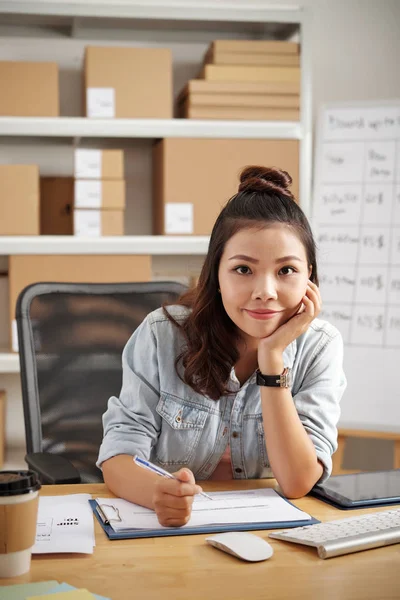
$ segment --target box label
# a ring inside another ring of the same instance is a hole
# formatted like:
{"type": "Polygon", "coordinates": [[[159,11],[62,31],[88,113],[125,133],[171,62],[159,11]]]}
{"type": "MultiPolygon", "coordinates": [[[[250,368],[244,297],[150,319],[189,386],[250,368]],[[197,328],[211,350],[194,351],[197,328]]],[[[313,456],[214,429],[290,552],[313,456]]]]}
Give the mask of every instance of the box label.
{"type": "Polygon", "coordinates": [[[11,325],[11,341],[12,351],[17,352],[19,351],[18,335],[17,328],[17,324],[16,319],[13,319],[11,325]]]}
{"type": "Polygon", "coordinates": [[[74,208],[93,208],[100,209],[102,205],[102,182],[95,180],[91,181],[81,180],[75,180],[74,191],[74,208]]]}
{"type": "Polygon", "coordinates": [[[76,179],[101,179],[102,171],[102,154],[101,150],[92,149],[76,149],[75,151],[74,174],[76,179]]]}
{"type": "Polygon", "coordinates": [[[74,213],[74,235],[84,237],[98,237],[102,235],[101,226],[101,211],[95,210],[75,210],[74,213]]]}
{"type": "Polygon", "coordinates": [[[87,88],[87,109],[86,113],[88,118],[115,118],[115,88],[87,88]]]}
{"type": "Polygon", "coordinates": [[[166,203],[165,208],[165,233],[170,234],[193,234],[193,203],[166,203]]]}

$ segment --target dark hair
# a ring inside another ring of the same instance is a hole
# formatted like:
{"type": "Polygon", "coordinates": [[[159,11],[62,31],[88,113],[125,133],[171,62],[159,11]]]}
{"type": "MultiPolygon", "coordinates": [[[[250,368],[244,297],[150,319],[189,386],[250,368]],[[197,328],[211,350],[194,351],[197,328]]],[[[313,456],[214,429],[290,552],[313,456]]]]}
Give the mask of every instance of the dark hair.
{"type": "Polygon", "coordinates": [[[310,279],[318,285],[315,243],[308,220],[289,189],[292,179],[288,173],[279,169],[256,166],[249,166],[241,172],[238,193],[231,197],[220,213],[213,227],[208,250],[196,287],[183,294],[176,304],[190,308],[191,312],[183,323],[179,323],[164,309],[169,319],[180,328],[185,338],[186,344],[182,352],[176,359],[176,369],[180,360],[184,368],[184,380],[192,389],[213,399],[217,399],[228,392],[227,385],[231,369],[240,357],[237,348],[239,334],[235,325],[226,313],[218,289],[218,274],[220,262],[227,241],[240,230],[248,228],[263,228],[274,223],[283,223],[292,229],[304,245],[308,262],[312,269],[310,279]]]}

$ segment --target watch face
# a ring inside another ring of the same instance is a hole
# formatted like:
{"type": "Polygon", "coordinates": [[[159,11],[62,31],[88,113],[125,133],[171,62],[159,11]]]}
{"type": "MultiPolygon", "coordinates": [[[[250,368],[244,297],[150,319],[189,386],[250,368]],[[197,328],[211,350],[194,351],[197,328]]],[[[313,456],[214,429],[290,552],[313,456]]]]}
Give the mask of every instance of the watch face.
{"type": "Polygon", "coordinates": [[[292,383],[291,371],[289,368],[285,368],[281,376],[281,387],[291,387],[292,383]]]}

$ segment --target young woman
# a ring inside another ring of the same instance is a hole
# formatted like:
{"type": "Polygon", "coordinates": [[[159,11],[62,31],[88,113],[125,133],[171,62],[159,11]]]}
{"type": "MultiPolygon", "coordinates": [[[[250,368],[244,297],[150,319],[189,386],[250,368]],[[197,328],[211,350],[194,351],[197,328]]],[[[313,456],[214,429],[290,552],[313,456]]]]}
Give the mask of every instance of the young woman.
{"type": "Polygon", "coordinates": [[[314,240],[307,220],[288,188],[292,180],[286,172],[257,166],[246,168],[241,174],[238,193],[230,199],[217,218],[197,287],[184,295],[176,305],[158,309],[149,315],[128,341],[123,354],[123,382],[120,396],[111,398],[103,418],[104,434],[98,461],[108,487],[118,496],[154,509],[162,525],[179,526],[189,521],[194,495],[202,490],[195,480],[275,477],[285,495],[292,498],[304,496],[316,482],[326,480],[331,472],[331,455],[336,450],[339,403],[346,385],[342,367],[343,346],[341,336],[333,326],[316,318],[321,308],[314,240]],[[176,474],[176,479],[165,479],[136,465],[132,458],[135,453],[176,474]]]}

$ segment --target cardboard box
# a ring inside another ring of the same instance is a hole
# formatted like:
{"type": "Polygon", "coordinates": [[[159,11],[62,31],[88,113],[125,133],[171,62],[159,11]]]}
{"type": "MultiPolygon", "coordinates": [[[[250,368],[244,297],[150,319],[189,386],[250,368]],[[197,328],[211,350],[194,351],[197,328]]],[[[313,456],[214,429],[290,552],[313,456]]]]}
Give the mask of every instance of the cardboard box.
{"type": "Polygon", "coordinates": [[[5,391],[0,390],[0,469],[3,467],[5,458],[6,437],[5,432],[5,421],[6,399],[6,395],[5,391]]]}
{"type": "Polygon", "coordinates": [[[43,235],[73,235],[73,221],[74,181],[73,177],[40,177],[40,233],[43,235]]]}
{"type": "MultiPolygon", "coordinates": [[[[79,181],[66,177],[41,177],[40,182],[40,231],[42,235],[74,235],[74,207],[90,208],[95,210],[85,210],[81,212],[97,214],[109,212],[109,215],[104,214],[101,220],[103,224],[98,235],[124,235],[125,180],[115,180],[103,181],[91,180],[79,181]]],[[[97,217],[92,215],[91,222],[97,217]]],[[[81,225],[84,229],[84,219],[81,225]]]]}
{"type": "Polygon", "coordinates": [[[286,95],[284,96],[293,95],[299,97],[300,91],[300,82],[243,82],[221,81],[210,81],[198,79],[193,79],[183,88],[178,97],[178,103],[182,101],[188,96],[193,94],[222,95],[228,98],[233,95],[237,95],[254,97],[260,95],[286,95]]]}
{"type": "Polygon", "coordinates": [[[84,78],[84,87],[86,92],[85,105],[85,116],[92,118],[172,118],[172,55],[170,49],[162,48],[97,47],[90,46],[85,49],[84,78]]]}
{"type": "Polygon", "coordinates": [[[300,109],[300,99],[298,95],[260,95],[239,94],[233,95],[221,94],[191,93],[182,103],[194,107],[206,107],[210,108],[219,107],[260,108],[281,108],[300,109]]]}
{"type": "Polygon", "coordinates": [[[9,311],[8,304],[9,306],[9,293],[8,274],[4,272],[0,272],[0,304],[1,308],[0,315],[0,352],[4,351],[8,348],[9,344],[9,321],[8,317],[9,311]]]}
{"type": "Polygon", "coordinates": [[[39,235],[39,170],[37,165],[0,165],[0,235],[39,235]]]}
{"type": "Polygon", "coordinates": [[[208,64],[225,65],[244,65],[253,66],[257,65],[264,66],[300,66],[300,56],[295,54],[280,54],[256,53],[223,52],[219,50],[211,49],[206,54],[204,58],[204,63],[208,64]]]}
{"type": "Polygon", "coordinates": [[[59,99],[58,66],[56,62],[32,62],[0,61],[0,116],[59,117],[59,99]]]}
{"type": "Polygon", "coordinates": [[[249,53],[291,54],[298,54],[300,50],[300,47],[298,43],[279,40],[216,40],[211,43],[210,49],[215,51],[224,52],[249,53]]]}
{"type": "Polygon", "coordinates": [[[19,294],[27,285],[37,282],[86,282],[101,283],[147,281],[151,281],[151,256],[147,255],[37,255],[11,255],[9,259],[9,289],[10,297],[11,347],[13,351],[18,351],[18,345],[16,337],[15,318],[15,312],[16,302],[19,294]]]}
{"type": "Polygon", "coordinates": [[[75,209],[73,213],[73,232],[75,236],[93,237],[108,236],[117,236],[124,235],[124,210],[111,210],[81,209],[75,209]]]}
{"type": "Polygon", "coordinates": [[[96,209],[124,210],[125,206],[125,180],[75,180],[74,187],[74,208],[85,209],[91,208],[96,209]]]}
{"type": "Polygon", "coordinates": [[[103,180],[114,179],[124,179],[124,151],[115,149],[110,150],[90,149],[76,148],[74,155],[74,175],[76,179],[99,179],[103,180]]]}
{"type": "Polygon", "coordinates": [[[289,172],[293,179],[292,192],[298,198],[299,172],[299,144],[297,140],[273,140],[168,138],[155,143],[153,150],[153,198],[154,234],[182,234],[209,235],[220,210],[230,197],[237,192],[240,172],[245,166],[253,164],[279,167],[289,172]]]}
{"type": "Polygon", "coordinates": [[[300,83],[300,67],[251,66],[229,65],[216,65],[208,64],[203,67],[199,77],[211,81],[261,82],[289,82],[300,83]]]}
{"type": "Polygon", "coordinates": [[[300,112],[298,109],[282,108],[270,108],[230,106],[204,106],[192,105],[190,102],[183,105],[182,117],[186,118],[199,119],[205,119],[258,120],[271,120],[300,121],[300,112]]]}
{"type": "Polygon", "coordinates": [[[210,108],[219,107],[260,108],[281,108],[300,109],[300,99],[298,95],[260,95],[238,94],[234,95],[220,94],[192,93],[182,103],[194,107],[206,107],[210,108]]]}

